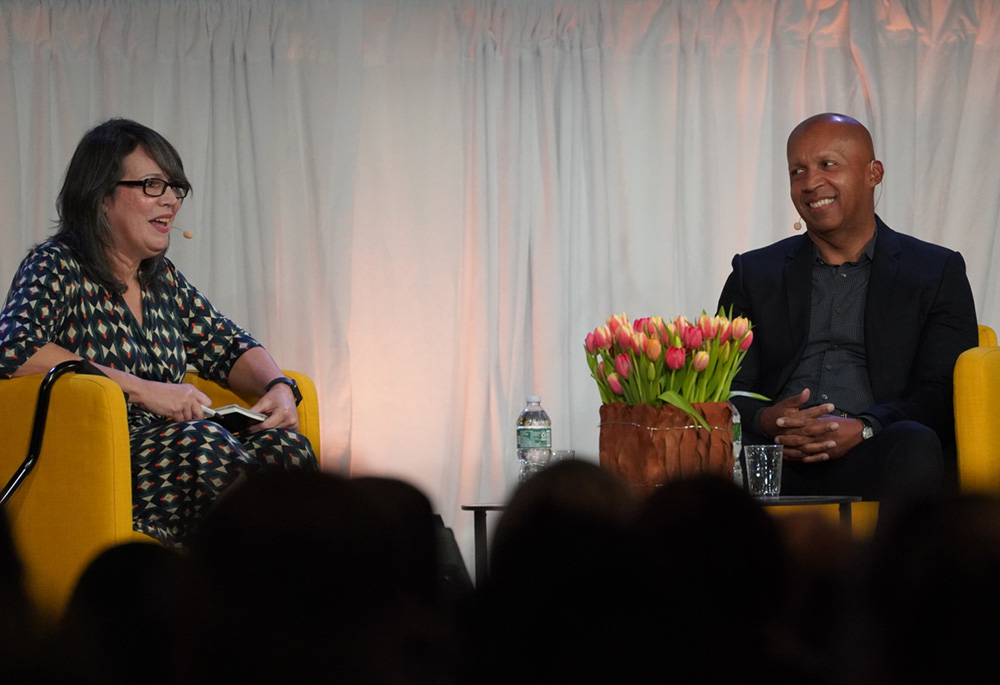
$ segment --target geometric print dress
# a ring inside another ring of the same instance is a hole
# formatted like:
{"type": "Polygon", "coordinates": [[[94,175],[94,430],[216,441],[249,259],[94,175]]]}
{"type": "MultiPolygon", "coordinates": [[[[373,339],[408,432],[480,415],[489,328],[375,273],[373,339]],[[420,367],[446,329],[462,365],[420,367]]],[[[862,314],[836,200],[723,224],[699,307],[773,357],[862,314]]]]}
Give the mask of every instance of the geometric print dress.
{"type": "MultiPolygon", "coordinates": [[[[9,377],[43,345],[51,342],[92,361],[152,381],[182,383],[188,367],[196,368],[202,377],[225,384],[232,366],[244,352],[261,344],[214,308],[167,259],[165,273],[156,287],[145,287],[142,297],[144,323],[140,326],[122,296],[89,279],[70,248],[52,239],[33,248],[18,268],[0,316],[0,377],[9,377]]],[[[318,470],[317,460],[307,439],[296,431],[280,428],[234,434],[208,420],[176,422],[128,402],[133,492],[133,528],[172,546],[183,546],[212,502],[240,473],[265,467],[318,470]]]]}

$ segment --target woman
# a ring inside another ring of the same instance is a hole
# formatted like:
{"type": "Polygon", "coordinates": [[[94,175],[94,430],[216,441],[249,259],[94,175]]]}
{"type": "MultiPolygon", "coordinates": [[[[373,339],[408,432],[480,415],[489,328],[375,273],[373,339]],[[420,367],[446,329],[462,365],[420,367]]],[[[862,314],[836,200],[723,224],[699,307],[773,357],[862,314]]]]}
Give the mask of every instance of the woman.
{"type": "Polygon", "coordinates": [[[0,318],[0,378],[43,373],[61,361],[86,358],[122,387],[127,397],[132,459],[134,528],[169,544],[183,544],[206,508],[239,471],[265,465],[316,470],[317,461],[307,440],[296,432],[298,390],[256,340],[217,311],[165,257],[173,222],[190,188],[178,153],[160,134],[131,120],[112,119],[88,131],[74,152],[58,199],[59,223],[57,235],[32,249],[16,273],[0,318]],[[261,397],[253,408],[268,419],[236,436],[203,417],[209,398],[183,379],[189,365],[205,377],[261,397]]]}

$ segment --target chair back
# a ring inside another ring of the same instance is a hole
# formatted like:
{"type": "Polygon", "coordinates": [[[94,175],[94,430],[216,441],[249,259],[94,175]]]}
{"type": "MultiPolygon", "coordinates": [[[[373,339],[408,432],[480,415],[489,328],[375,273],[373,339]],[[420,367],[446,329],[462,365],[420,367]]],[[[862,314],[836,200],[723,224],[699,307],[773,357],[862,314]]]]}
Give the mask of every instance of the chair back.
{"type": "Polygon", "coordinates": [[[979,346],[984,347],[997,346],[997,336],[995,331],[991,327],[981,324],[978,326],[979,338],[979,346]]]}
{"type": "Polygon", "coordinates": [[[954,369],[954,404],[959,483],[961,490],[1000,493],[1000,460],[996,459],[995,427],[1000,424],[1000,352],[995,331],[989,326],[979,325],[979,346],[966,351],[959,356],[954,369]]]}

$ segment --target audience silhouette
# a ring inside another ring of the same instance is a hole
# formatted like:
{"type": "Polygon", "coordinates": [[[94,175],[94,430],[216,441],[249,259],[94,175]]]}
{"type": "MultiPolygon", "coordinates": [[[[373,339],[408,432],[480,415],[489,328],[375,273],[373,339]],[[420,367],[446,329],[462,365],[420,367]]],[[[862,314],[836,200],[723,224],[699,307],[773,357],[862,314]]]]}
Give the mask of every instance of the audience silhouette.
{"type": "Polygon", "coordinates": [[[935,497],[911,502],[890,524],[877,531],[865,569],[861,592],[862,621],[850,651],[862,657],[855,660],[860,672],[850,674],[855,682],[876,683],[949,682],[1000,682],[1000,658],[995,650],[1000,641],[1000,499],[978,493],[935,497]]]}
{"type": "Polygon", "coordinates": [[[6,511],[0,506],[0,666],[3,670],[0,679],[8,682],[27,681],[33,670],[38,667],[39,629],[36,616],[26,590],[23,564],[17,553],[6,511]]]}
{"type": "Polygon", "coordinates": [[[154,543],[132,542],[112,547],[98,555],[87,567],[79,579],[60,623],[55,641],[58,648],[60,676],[75,682],[110,683],[175,683],[173,655],[177,653],[183,618],[176,610],[183,591],[182,559],[176,551],[154,543]],[[150,645],[155,645],[157,656],[151,656],[150,645]]]}
{"type": "Polygon", "coordinates": [[[730,481],[703,476],[666,484],[639,497],[608,472],[584,460],[558,462],[518,487],[495,528],[488,582],[474,590],[443,561],[441,523],[427,497],[410,483],[388,478],[348,479],[321,473],[264,470],[238,481],[212,505],[186,551],[132,542],[98,555],[81,576],[60,624],[46,636],[37,627],[6,518],[0,516],[0,646],[4,682],[154,683],[277,682],[399,683],[628,682],[761,683],[765,682],[874,683],[986,680],[1000,678],[1000,660],[992,652],[1000,634],[1000,498],[959,494],[915,501],[893,512],[868,543],[859,542],[827,518],[811,513],[773,516],[730,481]]]}
{"type": "Polygon", "coordinates": [[[476,604],[466,618],[465,681],[480,683],[543,682],[551,683],[632,682],[643,679],[652,661],[658,660],[647,626],[655,617],[645,599],[649,578],[630,528],[636,504],[629,490],[606,471],[588,462],[572,460],[559,462],[529,479],[516,490],[495,531],[488,584],[479,591],[476,604]]]}
{"type": "Polygon", "coordinates": [[[666,646],[667,664],[672,677],[683,682],[761,682],[784,677],[788,664],[780,662],[776,642],[780,639],[778,618],[786,600],[788,579],[786,555],[777,527],[760,506],[731,482],[713,477],[700,477],[667,483],[646,499],[635,524],[648,563],[657,580],[650,601],[656,605],[661,619],[657,624],[658,642],[666,646]]]}
{"type": "Polygon", "coordinates": [[[206,516],[191,544],[191,557],[197,576],[203,579],[202,632],[193,641],[198,654],[187,682],[319,682],[438,682],[450,662],[432,648],[446,649],[442,615],[436,611],[435,555],[431,507],[424,496],[406,483],[382,480],[351,481],[327,474],[287,471],[263,471],[228,489],[206,516]]]}

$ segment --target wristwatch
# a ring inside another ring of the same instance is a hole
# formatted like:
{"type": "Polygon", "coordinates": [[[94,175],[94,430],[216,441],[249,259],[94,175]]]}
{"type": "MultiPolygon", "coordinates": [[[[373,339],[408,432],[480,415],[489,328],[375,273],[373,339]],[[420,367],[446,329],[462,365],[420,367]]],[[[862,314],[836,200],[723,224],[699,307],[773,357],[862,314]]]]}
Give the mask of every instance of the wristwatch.
{"type": "Polygon", "coordinates": [[[300,404],[303,398],[301,393],[295,380],[286,376],[283,376],[272,379],[267,385],[265,389],[265,394],[278,384],[286,384],[291,388],[295,401],[296,407],[300,404]]]}
{"type": "Polygon", "coordinates": [[[863,440],[868,440],[874,436],[874,431],[871,422],[863,417],[859,417],[859,420],[863,423],[863,428],[861,434],[863,440]]]}

